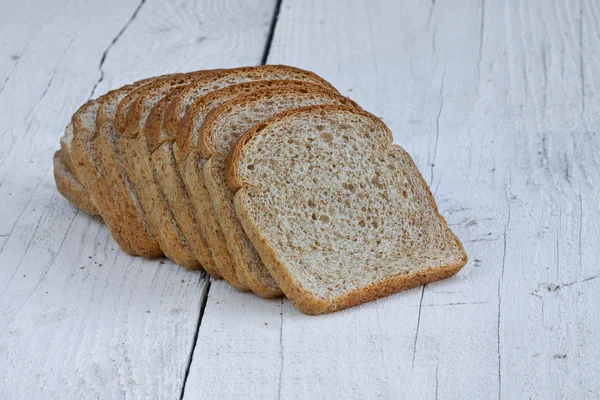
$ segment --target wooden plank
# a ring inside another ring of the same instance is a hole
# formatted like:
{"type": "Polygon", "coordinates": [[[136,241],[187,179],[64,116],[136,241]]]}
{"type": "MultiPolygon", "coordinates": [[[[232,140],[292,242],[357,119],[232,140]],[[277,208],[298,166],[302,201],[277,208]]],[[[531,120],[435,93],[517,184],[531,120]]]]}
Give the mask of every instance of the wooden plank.
{"type": "Polygon", "coordinates": [[[74,396],[92,398],[179,398],[183,387],[202,305],[208,288],[205,274],[187,271],[167,261],[132,258],[121,252],[98,219],[91,218],[73,208],[56,191],[51,172],[52,154],[70,116],[93,92],[94,96],[135,79],[168,72],[258,63],[261,58],[274,6],[273,2],[236,0],[195,2],[187,0],[166,3],[152,0],[134,1],[82,2],[31,4],[27,13],[13,12],[13,23],[0,27],[3,33],[0,58],[3,62],[13,54],[19,54],[18,62],[0,70],[0,79],[4,78],[0,100],[0,197],[3,202],[0,212],[0,391],[0,398],[70,398],[74,396]],[[24,40],[19,38],[23,24],[24,40]],[[27,24],[41,22],[36,28],[27,24]]]}
{"type": "Polygon", "coordinates": [[[285,300],[278,324],[275,304],[216,285],[211,288],[185,394],[215,393],[223,399],[250,396],[264,398],[556,398],[597,398],[600,394],[600,324],[594,310],[600,304],[598,198],[600,189],[598,121],[598,35],[600,12],[597,1],[560,1],[504,2],[499,0],[446,2],[432,1],[283,1],[268,61],[295,65],[316,71],[391,126],[396,141],[410,152],[434,192],[441,211],[464,243],[471,261],[456,277],[335,314],[318,317],[302,316],[285,300]],[[214,342],[215,332],[228,340],[214,342]]]}

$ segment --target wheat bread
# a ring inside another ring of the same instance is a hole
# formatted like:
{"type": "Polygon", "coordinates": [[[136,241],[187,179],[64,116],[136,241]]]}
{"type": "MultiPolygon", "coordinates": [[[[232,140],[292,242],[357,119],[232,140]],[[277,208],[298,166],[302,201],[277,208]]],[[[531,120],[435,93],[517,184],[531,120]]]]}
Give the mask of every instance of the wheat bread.
{"type": "MultiPolygon", "coordinates": [[[[315,73],[295,67],[284,65],[263,65],[261,66],[241,67],[228,70],[217,82],[215,79],[213,90],[217,90],[224,87],[251,81],[270,80],[294,80],[315,83],[337,93],[335,87],[315,73]]],[[[198,84],[191,84],[181,92],[174,101],[170,104],[164,119],[164,124],[166,132],[173,140],[177,140],[181,146],[180,140],[184,139],[185,135],[178,140],[180,128],[186,125],[182,120],[186,117],[187,112],[196,99],[207,93],[205,83],[199,81],[198,84]]]]}
{"type": "Polygon", "coordinates": [[[115,123],[121,160],[132,184],[132,190],[137,194],[150,229],[165,254],[175,262],[185,267],[195,269],[205,265],[210,269],[213,262],[209,256],[199,261],[189,247],[186,239],[182,232],[157,184],[155,169],[152,165],[150,153],[144,132],[147,120],[153,107],[171,91],[176,90],[203,76],[213,75],[216,71],[200,71],[194,73],[176,76],[159,80],[131,93],[121,101],[118,108],[115,123]]]}
{"type": "Polygon", "coordinates": [[[233,203],[233,193],[227,186],[225,179],[224,161],[235,142],[244,132],[255,124],[281,111],[309,105],[322,104],[341,104],[351,106],[355,104],[350,100],[325,88],[314,87],[312,88],[296,88],[268,89],[237,97],[219,106],[205,119],[199,138],[199,148],[202,154],[207,160],[203,167],[203,178],[211,199],[211,203],[225,238],[228,250],[232,256],[237,271],[244,274],[246,283],[252,291],[264,297],[272,297],[281,295],[281,291],[262,263],[258,254],[246,236],[235,214],[233,203]]]}
{"type": "Polygon", "coordinates": [[[53,161],[55,182],[58,190],[67,200],[85,212],[94,216],[100,214],[91,200],[87,191],[83,185],[74,178],[67,166],[63,158],[63,152],[62,149],[54,153],[53,161]]]}
{"type": "MultiPolygon", "coordinates": [[[[200,230],[195,215],[191,212],[192,206],[191,201],[186,191],[181,189],[185,186],[178,171],[170,166],[172,161],[167,157],[172,156],[173,152],[168,150],[158,151],[156,147],[160,147],[160,122],[167,106],[179,92],[179,88],[171,91],[153,107],[148,117],[144,133],[149,151],[151,155],[151,165],[155,170],[155,177],[158,188],[180,229],[181,233],[195,258],[200,261],[206,271],[213,277],[219,279],[223,278],[220,268],[200,230]]],[[[165,143],[161,145],[166,148],[169,143],[165,143]]]]}
{"type": "Polygon", "coordinates": [[[398,291],[451,276],[467,263],[467,254],[438,211],[434,198],[411,158],[401,147],[393,144],[391,132],[379,119],[363,111],[338,106],[316,106],[285,112],[255,126],[236,144],[227,161],[227,180],[235,193],[235,210],[247,234],[273,276],[288,298],[302,311],[308,314],[326,313],[360,304],[398,291]]]}
{"type": "MultiPolygon", "coordinates": [[[[65,169],[77,182],[81,183],[78,172],[74,167],[72,159],[72,146],[74,135],[73,129],[73,125],[70,120],[68,124],[65,128],[65,133],[60,139],[61,154],[60,157],[64,163],[65,169]]],[[[84,188],[84,190],[88,190],[84,188]]]]}
{"type": "MultiPolygon", "coordinates": [[[[159,181],[170,182],[168,174],[170,170],[178,170],[185,184],[185,188],[191,199],[192,211],[197,217],[198,227],[206,240],[213,254],[213,258],[227,281],[237,287],[235,283],[241,282],[242,274],[238,277],[234,261],[229,253],[225,240],[211,202],[202,174],[202,170],[205,160],[196,149],[200,130],[206,116],[214,109],[224,103],[238,96],[255,92],[262,90],[278,88],[282,89],[289,88],[317,89],[323,86],[302,81],[278,80],[269,80],[265,81],[252,81],[230,86],[208,93],[194,101],[182,122],[185,126],[181,127],[180,132],[185,134],[188,139],[184,140],[184,149],[179,149],[177,143],[173,144],[172,152],[162,152],[154,153],[152,157],[171,157],[170,164],[166,162],[154,163],[158,165],[167,166],[166,171],[159,172],[159,181]],[[173,151],[175,154],[175,164],[173,161],[173,151]],[[171,167],[174,163],[177,167],[171,167]]],[[[277,77],[277,73],[273,70],[272,76],[277,77]]],[[[158,172],[163,168],[157,168],[158,172]]]]}
{"type": "Polygon", "coordinates": [[[179,164],[176,159],[173,147],[181,123],[186,119],[186,112],[194,100],[216,90],[236,84],[267,79],[286,79],[293,78],[314,83],[331,89],[331,85],[313,73],[292,67],[271,66],[245,67],[221,71],[217,74],[198,79],[188,85],[171,101],[172,95],[162,99],[153,109],[146,124],[145,134],[149,149],[152,153],[152,162],[155,168],[158,186],[192,251],[197,254],[199,249],[204,251],[209,247],[216,267],[230,284],[242,290],[247,288],[237,274],[225,246],[222,242],[209,241],[206,232],[206,227],[201,227],[203,218],[214,225],[214,218],[198,212],[180,173],[179,164]],[[164,107],[168,104],[169,108],[164,107]]]}
{"type": "Polygon", "coordinates": [[[110,135],[118,102],[133,90],[153,81],[159,78],[149,78],[111,91],[97,99],[89,101],[81,107],[72,117],[73,132],[72,149],[72,155],[74,162],[74,170],[79,172],[80,180],[90,193],[90,197],[102,215],[115,240],[123,250],[130,254],[148,257],[156,257],[164,255],[156,242],[148,234],[148,230],[139,219],[132,200],[126,191],[119,191],[118,186],[112,187],[113,175],[122,175],[122,165],[115,168],[104,168],[101,159],[110,158],[115,149],[109,146],[107,150],[97,152],[98,143],[107,139],[110,135]]]}
{"type": "MultiPolygon", "coordinates": [[[[216,74],[198,79],[186,86],[174,100],[162,101],[153,110],[161,109],[161,113],[156,113],[158,118],[149,118],[145,132],[157,178],[157,183],[193,252],[198,247],[210,247],[212,257],[217,268],[228,282],[241,290],[248,289],[236,272],[230,256],[222,242],[209,241],[205,230],[207,223],[215,225],[212,215],[208,216],[198,210],[183,180],[173,147],[181,125],[186,118],[187,111],[196,99],[216,90],[240,83],[272,79],[294,79],[313,82],[335,90],[330,84],[315,74],[294,67],[276,65],[245,67],[223,70],[216,74]],[[162,102],[169,106],[163,111],[162,102]]],[[[193,194],[198,191],[194,187],[193,194]]]]}

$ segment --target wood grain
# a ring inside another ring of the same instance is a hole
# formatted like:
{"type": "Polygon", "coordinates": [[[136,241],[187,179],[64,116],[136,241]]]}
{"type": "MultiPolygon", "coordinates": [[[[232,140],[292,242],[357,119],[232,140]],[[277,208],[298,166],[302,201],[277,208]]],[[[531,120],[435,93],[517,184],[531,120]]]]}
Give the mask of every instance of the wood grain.
{"type": "Polygon", "coordinates": [[[600,320],[595,314],[600,303],[598,201],[600,188],[598,122],[598,42],[600,10],[597,1],[561,1],[503,2],[498,0],[446,2],[438,1],[283,1],[268,62],[291,64],[317,72],[389,125],[397,142],[409,151],[431,186],[442,213],[463,242],[472,261],[456,277],[332,315],[306,318],[285,301],[278,321],[275,305],[215,284],[211,289],[192,364],[185,397],[196,398],[202,393],[216,393],[224,399],[248,396],[267,398],[445,398],[563,398],[592,399],[600,396],[600,320]],[[226,341],[214,341],[214,335],[227,337],[226,341]]]}
{"type": "Polygon", "coordinates": [[[0,398],[181,398],[201,310],[208,288],[206,275],[185,270],[165,260],[151,261],[129,257],[118,249],[105,226],[74,208],[57,193],[52,177],[52,155],[59,144],[58,139],[74,110],[89,98],[136,79],[169,72],[260,63],[274,6],[273,1],[187,1],[162,2],[154,0],[92,2],[31,0],[28,4],[3,2],[0,17],[0,129],[0,227],[0,398]]]}

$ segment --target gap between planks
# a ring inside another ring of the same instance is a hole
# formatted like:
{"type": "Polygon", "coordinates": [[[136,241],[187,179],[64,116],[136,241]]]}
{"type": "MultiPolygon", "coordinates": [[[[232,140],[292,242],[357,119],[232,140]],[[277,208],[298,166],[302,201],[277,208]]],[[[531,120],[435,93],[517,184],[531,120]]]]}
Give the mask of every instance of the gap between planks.
{"type": "MultiPolygon", "coordinates": [[[[184,378],[179,399],[181,400],[184,398],[186,386],[189,374],[202,321],[207,303],[211,285],[211,279],[213,278],[208,277],[208,282],[205,289],[202,294],[199,314],[193,341],[185,370],[184,378]]],[[[283,0],[277,0],[275,6],[265,44],[264,50],[262,55],[260,65],[266,65],[271,48],[271,46],[275,31],[283,0]]],[[[115,43],[131,21],[134,19],[145,0],[142,0],[139,7],[137,8],[129,22],[125,26],[123,30],[119,33],[111,45],[115,43]]],[[[282,340],[283,328],[283,313],[281,319],[281,331],[280,344],[282,340]]],[[[280,374],[279,391],[279,398],[281,395],[281,382],[282,374],[280,374]]],[[[106,56],[106,51],[102,58],[102,62],[106,56]]],[[[109,47],[107,51],[111,48],[109,47]]]]}

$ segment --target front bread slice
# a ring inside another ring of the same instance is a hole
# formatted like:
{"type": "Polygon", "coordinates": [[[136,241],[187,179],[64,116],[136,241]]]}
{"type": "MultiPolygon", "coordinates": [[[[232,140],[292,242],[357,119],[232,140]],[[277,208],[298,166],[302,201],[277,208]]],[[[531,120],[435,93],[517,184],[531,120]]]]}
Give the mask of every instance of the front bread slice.
{"type": "Polygon", "coordinates": [[[270,272],[287,297],[302,311],[308,314],[321,314],[357,305],[405,289],[451,276],[460,270],[467,262],[467,256],[461,244],[438,212],[434,199],[410,156],[399,146],[393,145],[391,132],[380,120],[368,113],[351,108],[335,106],[315,106],[285,112],[253,127],[237,143],[227,161],[227,180],[235,193],[235,209],[242,226],[270,272]]]}

